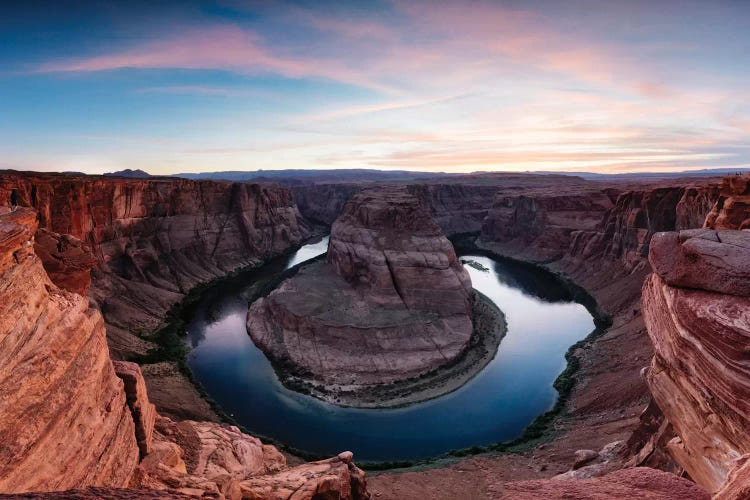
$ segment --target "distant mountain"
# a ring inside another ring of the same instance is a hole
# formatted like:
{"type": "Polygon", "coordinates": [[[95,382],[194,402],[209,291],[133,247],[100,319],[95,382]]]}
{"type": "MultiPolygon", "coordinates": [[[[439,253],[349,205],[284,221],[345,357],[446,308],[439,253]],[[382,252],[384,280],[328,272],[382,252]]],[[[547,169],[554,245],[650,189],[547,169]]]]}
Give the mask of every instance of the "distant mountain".
{"type": "Polygon", "coordinates": [[[687,170],[671,172],[639,172],[615,174],[607,173],[582,172],[568,171],[536,171],[527,173],[568,175],[577,176],[589,180],[624,179],[663,179],[693,177],[718,177],[742,173],[750,172],[750,168],[715,168],[711,169],[687,170]]]}
{"type": "Polygon", "coordinates": [[[466,173],[427,172],[402,170],[394,171],[371,169],[303,169],[205,172],[173,174],[173,176],[197,180],[205,179],[231,181],[246,181],[275,183],[291,186],[314,183],[357,182],[406,182],[419,181],[434,182],[443,179],[459,180],[474,179],[478,181],[492,181],[495,177],[541,175],[548,176],[552,175],[572,177],[589,180],[636,180],[684,178],[689,177],[717,177],[729,175],[739,172],[750,172],[750,169],[714,168],[716,169],[687,170],[672,172],[639,172],[618,174],[568,171],[538,171],[516,172],[505,171],[489,172],[481,171],[466,173]]]}
{"type": "Polygon", "coordinates": [[[115,177],[138,178],[143,178],[152,177],[149,173],[139,169],[124,169],[116,172],[104,173],[103,175],[107,177],[115,177]]]}
{"type": "Polygon", "coordinates": [[[398,171],[391,171],[371,169],[326,169],[322,170],[304,169],[272,170],[261,170],[251,171],[228,171],[174,174],[174,176],[197,180],[205,179],[235,181],[278,182],[282,180],[286,183],[335,182],[349,182],[370,181],[393,182],[432,178],[453,175],[440,172],[398,171]]]}

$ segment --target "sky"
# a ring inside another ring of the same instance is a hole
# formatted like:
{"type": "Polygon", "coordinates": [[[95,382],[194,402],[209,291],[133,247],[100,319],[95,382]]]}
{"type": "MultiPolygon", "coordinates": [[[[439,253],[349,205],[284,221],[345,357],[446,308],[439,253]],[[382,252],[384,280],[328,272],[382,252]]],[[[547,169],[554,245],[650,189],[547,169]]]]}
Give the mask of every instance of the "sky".
{"type": "Polygon", "coordinates": [[[0,2],[0,168],[97,173],[137,167],[153,174],[292,168],[367,168],[454,172],[561,170],[611,173],[750,167],[750,1],[675,0],[379,1],[356,2],[223,0],[219,1],[27,2],[0,2]]]}

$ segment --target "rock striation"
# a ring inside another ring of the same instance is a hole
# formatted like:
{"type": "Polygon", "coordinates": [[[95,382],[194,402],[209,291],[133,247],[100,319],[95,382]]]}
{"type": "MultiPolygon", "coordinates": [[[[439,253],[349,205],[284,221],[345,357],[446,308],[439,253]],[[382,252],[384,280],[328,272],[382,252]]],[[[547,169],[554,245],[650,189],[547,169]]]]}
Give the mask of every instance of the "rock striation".
{"type": "Polygon", "coordinates": [[[696,482],[709,491],[716,492],[724,485],[737,459],[750,452],[750,404],[750,365],[747,354],[750,350],[750,290],[747,286],[750,257],[750,231],[716,231],[706,229],[660,234],[654,238],[649,258],[654,272],[644,284],[642,301],[643,313],[655,353],[646,379],[654,399],[678,435],[667,444],[668,451],[696,482]]]}
{"type": "Polygon", "coordinates": [[[91,270],[96,264],[96,259],[89,245],[71,235],[54,233],[45,229],[38,229],[35,238],[35,253],[39,256],[46,271],[51,280],[59,287],[84,296],[88,294],[91,283],[91,270]]]}
{"type": "Polygon", "coordinates": [[[259,347],[292,374],[328,386],[363,386],[394,382],[422,375],[454,361],[465,352],[472,334],[472,296],[469,276],[458,260],[452,246],[418,198],[400,186],[364,190],[354,195],[332,228],[327,259],[305,267],[266,297],[250,305],[247,322],[248,332],[259,347]]]}
{"type": "Polygon", "coordinates": [[[88,299],[59,288],[50,281],[34,251],[34,237],[37,227],[36,212],[21,208],[0,216],[0,374],[0,492],[13,492],[60,490],[92,486],[126,487],[140,458],[133,422],[122,383],[113,370],[107,349],[104,325],[101,315],[89,307],[88,299]]]}
{"type": "Polygon", "coordinates": [[[724,178],[721,184],[719,198],[706,218],[705,223],[705,227],[719,230],[726,229],[750,229],[750,174],[745,174],[724,178]]]}
{"type": "Polygon", "coordinates": [[[139,334],[151,333],[163,323],[167,311],[193,287],[242,267],[256,265],[266,259],[283,253],[309,236],[309,230],[299,213],[289,190],[279,186],[166,178],[137,179],[10,172],[0,172],[0,200],[8,200],[14,190],[20,205],[35,208],[39,214],[39,226],[44,231],[39,238],[40,254],[52,278],[80,293],[85,291],[85,268],[90,265],[87,248],[91,250],[96,260],[92,273],[91,296],[100,308],[107,324],[108,338],[114,356],[122,358],[145,353],[150,346],[137,338],[139,334]]]}
{"type": "Polygon", "coordinates": [[[56,287],[45,272],[33,241],[39,219],[33,210],[22,208],[13,211],[0,209],[0,438],[0,493],[33,493],[33,497],[45,497],[44,492],[79,490],[68,494],[55,494],[50,497],[124,497],[155,497],[151,490],[163,491],[165,497],[196,496],[239,499],[280,498],[337,498],[353,500],[369,498],[364,473],[353,464],[351,453],[346,452],[328,460],[290,467],[277,449],[241,432],[238,428],[210,422],[174,421],[158,415],[149,399],[141,371],[137,364],[110,360],[102,317],[82,295],[56,287]]]}

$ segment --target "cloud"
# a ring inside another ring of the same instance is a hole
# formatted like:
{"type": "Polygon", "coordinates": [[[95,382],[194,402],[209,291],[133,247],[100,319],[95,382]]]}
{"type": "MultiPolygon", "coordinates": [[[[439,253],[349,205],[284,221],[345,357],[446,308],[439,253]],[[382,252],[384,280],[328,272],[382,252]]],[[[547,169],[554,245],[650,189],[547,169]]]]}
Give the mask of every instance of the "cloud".
{"type": "Polygon", "coordinates": [[[102,55],[46,62],[33,68],[32,73],[48,73],[93,72],[124,69],[206,69],[223,70],[241,73],[272,73],[291,78],[322,78],[388,92],[394,89],[372,81],[364,74],[346,67],[338,61],[303,57],[286,56],[274,53],[261,45],[260,38],[255,32],[232,25],[223,25],[195,29],[180,34],[102,55]]]}

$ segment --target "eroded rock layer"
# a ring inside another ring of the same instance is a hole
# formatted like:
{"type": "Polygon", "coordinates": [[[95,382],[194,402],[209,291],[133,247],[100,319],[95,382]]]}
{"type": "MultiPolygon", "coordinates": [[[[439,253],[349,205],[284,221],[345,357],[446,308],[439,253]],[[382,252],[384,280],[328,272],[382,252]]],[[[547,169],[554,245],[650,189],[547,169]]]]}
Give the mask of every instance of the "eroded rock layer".
{"type": "Polygon", "coordinates": [[[330,384],[361,385],[391,382],[421,375],[453,361],[465,351],[472,333],[471,303],[471,284],[451,245],[419,200],[404,188],[381,188],[361,191],[352,198],[332,229],[327,260],[308,265],[268,296],[253,303],[248,312],[248,331],[257,345],[278,362],[300,376],[330,384]]]}
{"type": "Polygon", "coordinates": [[[651,248],[650,261],[655,272],[644,284],[642,301],[644,316],[655,352],[647,378],[653,397],[678,435],[666,445],[671,454],[696,482],[711,492],[717,491],[725,482],[737,459],[750,451],[750,357],[750,299],[746,289],[750,256],[750,232],[699,230],[657,235],[651,248]]]}
{"type": "Polygon", "coordinates": [[[257,264],[270,257],[283,253],[307,237],[310,231],[301,219],[290,192],[284,188],[267,185],[189,180],[173,178],[133,179],[51,174],[29,174],[0,172],[0,200],[8,200],[14,190],[19,204],[37,208],[41,228],[64,236],[52,242],[46,233],[39,242],[52,258],[45,263],[54,279],[73,280],[76,291],[85,291],[85,282],[76,278],[64,268],[83,270],[86,265],[83,247],[88,245],[96,259],[90,295],[99,305],[107,323],[110,346],[117,357],[144,353],[150,347],[132,334],[152,333],[164,321],[165,313],[195,285],[223,276],[240,267],[257,264]],[[83,245],[74,242],[70,237],[81,240],[83,245]]]}
{"type": "Polygon", "coordinates": [[[100,314],[89,307],[87,298],[58,288],[50,281],[34,251],[34,236],[37,226],[37,215],[31,210],[21,208],[0,216],[0,440],[0,492],[44,491],[85,487],[90,485],[120,487],[127,486],[138,461],[138,450],[132,417],[127,405],[122,383],[113,370],[106,343],[104,323],[100,314]]]}
{"type": "Polygon", "coordinates": [[[720,196],[716,203],[707,217],[705,223],[705,227],[719,230],[726,229],[750,229],[750,174],[746,174],[742,176],[738,175],[725,178],[722,182],[721,187],[720,196]]]}

